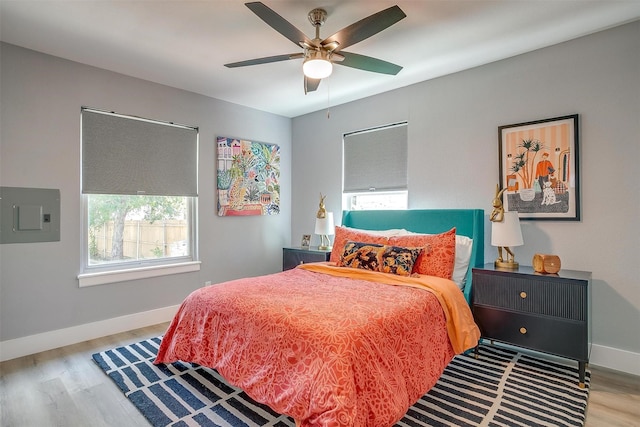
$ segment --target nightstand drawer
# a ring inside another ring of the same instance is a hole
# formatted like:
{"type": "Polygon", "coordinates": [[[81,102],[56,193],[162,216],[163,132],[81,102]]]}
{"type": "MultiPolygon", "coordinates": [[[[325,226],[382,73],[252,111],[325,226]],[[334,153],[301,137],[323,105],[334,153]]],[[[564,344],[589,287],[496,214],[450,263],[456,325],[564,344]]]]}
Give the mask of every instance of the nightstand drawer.
{"type": "Polygon", "coordinates": [[[483,336],[488,338],[532,349],[546,352],[583,361],[588,361],[588,336],[586,323],[549,317],[519,313],[477,305],[473,305],[474,316],[483,336]]]}
{"type": "Polygon", "coordinates": [[[331,253],[330,251],[321,251],[316,248],[314,249],[288,248],[283,248],[283,271],[295,268],[297,265],[305,263],[328,261],[331,253]]]}
{"type": "Polygon", "coordinates": [[[587,294],[583,282],[567,280],[559,281],[552,276],[517,275],[477,274],[473,277],[474,295],[474,304],[490,306],[529,313],[533,313],[580,321],[585,321],[587,317],[587,294]]]}

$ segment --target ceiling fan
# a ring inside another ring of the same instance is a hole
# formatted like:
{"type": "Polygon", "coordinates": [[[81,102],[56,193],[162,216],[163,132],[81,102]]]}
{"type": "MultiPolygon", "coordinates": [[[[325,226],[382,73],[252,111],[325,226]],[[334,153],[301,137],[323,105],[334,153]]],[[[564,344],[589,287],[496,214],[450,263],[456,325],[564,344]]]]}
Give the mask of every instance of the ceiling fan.
{"type": "Polygon", "coordinates": [[[331,75],[333,63],[373,72],[395,75],[403,68],[398,65],[368,56],[342,51],[342,49],[368,38],[387,28],[406,17],[405,13],[396,5],[383,10],[367,17],[346,27],[334,34],[322,40],[319,35],[320,26],[324,23],[327,17],[327,13],[324,9],[316,8],[309,12],[308,19],[315,28],[315,38],[311,39],[282,17],[261,2],[250,2],[244,4],[266,23],[295,44],[303,48],[303,52],[272,56],[225,64],[226,67],[233,68],[296,59],[303,59],[304,85],[305,94],[316,90],[320,83],[321,79],[331,75]]]}

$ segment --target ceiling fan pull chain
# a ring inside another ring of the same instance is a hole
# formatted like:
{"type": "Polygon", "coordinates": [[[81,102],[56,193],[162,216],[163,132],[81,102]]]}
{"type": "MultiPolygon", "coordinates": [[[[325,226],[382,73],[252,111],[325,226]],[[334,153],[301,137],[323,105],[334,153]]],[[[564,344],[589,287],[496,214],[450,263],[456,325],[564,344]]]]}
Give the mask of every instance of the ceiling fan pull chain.
{"type": "Polygon", "coordinates": [[[327,119],[330,119],[330,79],[326,79],[327,81],[327,119]]]}

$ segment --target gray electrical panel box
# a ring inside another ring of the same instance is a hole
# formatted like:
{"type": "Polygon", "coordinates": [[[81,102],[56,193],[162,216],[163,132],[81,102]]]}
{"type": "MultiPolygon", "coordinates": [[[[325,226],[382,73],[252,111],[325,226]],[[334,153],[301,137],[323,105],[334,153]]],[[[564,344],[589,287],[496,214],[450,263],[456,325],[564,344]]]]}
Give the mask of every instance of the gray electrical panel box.
{"type": "Polygon", "coordinates": [[[0,243],[26,243],[60,241],[60,191],[56,189],[24,188],[15,187],[0,187],[0,243]]]}

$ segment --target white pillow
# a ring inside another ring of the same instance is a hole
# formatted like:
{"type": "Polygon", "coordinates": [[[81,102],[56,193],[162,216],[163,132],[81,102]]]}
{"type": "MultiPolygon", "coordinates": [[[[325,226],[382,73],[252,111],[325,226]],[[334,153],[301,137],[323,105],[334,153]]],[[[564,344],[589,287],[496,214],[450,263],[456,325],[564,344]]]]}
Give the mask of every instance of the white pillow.
{"type": "Polygon", "coordinates": [[[454,268],[452,279],[458,286],[460,289],[464,289],[466,283],[467,273],[469,267],[473,244],[473,240],[466,236],[456,235],[456,252],[454,268]]]}
{"type": "Polygon", "coordinates": [[[344,227],[360,232],[378,236],[390,237],[404,235],[410,232],[404,229],[398,229],[376,230],[370,230],[353,228],[349,227],[344,227]]]}
{"type": "MultiPolygon", "coordinates": [[[[469,237],[461,235],[456,235],[455,259],[454,268],[452,279],[462,291],[465,288],[467,273],[469,267],[471,254],[473,245],[473,240],[469,237]]],[[[424,233],[416,233],[402,229],[403,233],[399,235],[414,234],[426,234],[424,233]]]]}

